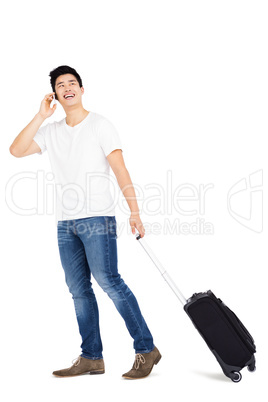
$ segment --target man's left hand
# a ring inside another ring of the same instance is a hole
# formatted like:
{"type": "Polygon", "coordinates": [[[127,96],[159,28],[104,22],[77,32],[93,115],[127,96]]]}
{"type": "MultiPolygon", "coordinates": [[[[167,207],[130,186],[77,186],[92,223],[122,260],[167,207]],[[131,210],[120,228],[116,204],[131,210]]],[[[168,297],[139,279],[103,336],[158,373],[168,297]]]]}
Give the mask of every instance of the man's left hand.
{"type": "Polygon", "coordinates": [[[135,234],[135,228],[137,229],[142,239],[143,236],[144,238],[145,232],[145,230],[142,223],[139,215],[137,214],[131,214],[130,219],[129,217],[129,221],[131,228],[132,234],[135,234]]]}

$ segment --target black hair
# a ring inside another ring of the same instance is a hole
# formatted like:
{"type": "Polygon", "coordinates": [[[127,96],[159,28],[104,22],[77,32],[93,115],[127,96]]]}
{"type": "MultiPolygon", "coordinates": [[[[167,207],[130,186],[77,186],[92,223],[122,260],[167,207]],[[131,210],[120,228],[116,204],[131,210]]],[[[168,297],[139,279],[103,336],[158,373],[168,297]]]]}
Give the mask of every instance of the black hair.
{"type": "Polygon", "coordinates": [[[56,68],[49,73],[50,78],[50,82],[52,87],[53,92],[55,92],[55,98],[57,99],[56,91],[55,88],[55,84],[56,80],[60,75],[67,74],[71,74],[75,76],[78,82],[80,87],[82,87],[82,80],[80,76],[75,69],[66,65],[63,65],[56,68]]]}

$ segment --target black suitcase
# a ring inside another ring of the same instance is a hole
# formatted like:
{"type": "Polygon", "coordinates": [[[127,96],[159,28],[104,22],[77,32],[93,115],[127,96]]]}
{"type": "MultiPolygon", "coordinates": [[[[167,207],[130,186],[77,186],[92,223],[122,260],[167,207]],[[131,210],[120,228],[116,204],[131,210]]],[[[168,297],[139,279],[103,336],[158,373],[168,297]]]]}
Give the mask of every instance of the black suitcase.
{"type": "Polygon", "coordinates": [[[144,239],[139,234],[136,238],[153,261],[163,277],[169,285],[184,306],[184,309],[203,338],[219,363],[222,369],[224,374],[234,382],[239,382],[242,378],[240,371],[247,366],[248,370],[252,372],[256,369],[255,355],[256,349],[253,338],[245,327],[235,314],[218,298],[210,291],[200,293],[196,293],[187,301],[154,254],[144,239]]]}

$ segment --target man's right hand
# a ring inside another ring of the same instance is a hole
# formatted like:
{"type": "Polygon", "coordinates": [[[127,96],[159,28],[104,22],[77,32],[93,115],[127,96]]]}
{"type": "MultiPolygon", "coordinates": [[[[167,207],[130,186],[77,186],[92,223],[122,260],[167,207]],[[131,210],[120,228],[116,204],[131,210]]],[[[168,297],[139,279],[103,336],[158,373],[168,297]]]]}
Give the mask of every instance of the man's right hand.
{"type": "Polygon", "coordinates": [[[41,103],[39,114],[45,119],[49,117],[55,112],[57,106],[56,102],[51,109],[50,105],[53,99],[53,95],[55,95],[55,93],[53,92],[46,95],[45,96],[41,103]]]}

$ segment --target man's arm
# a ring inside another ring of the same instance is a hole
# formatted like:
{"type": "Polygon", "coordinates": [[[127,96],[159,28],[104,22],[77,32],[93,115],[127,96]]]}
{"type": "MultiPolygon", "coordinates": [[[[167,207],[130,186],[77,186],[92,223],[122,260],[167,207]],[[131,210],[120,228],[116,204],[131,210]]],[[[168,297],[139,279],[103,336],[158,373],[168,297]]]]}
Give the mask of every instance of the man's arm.
{"type": "Polygon", "coordinates": [[[33,139],[39,128],[44,121],[44,119],[37,113],[33,119],[20,133],[15,139],[9,149],[11,154],[16,157],[23,157],[41,151],[41,150],[37,143],[33,139]]]}
{"type": "Polygon", "coordinates": [[[134,188],[128,171],[125,165],[121,149],[117,149],[110,153],[107,157],[107,159],[115,175],[120,188],[127,202],[131,212],[131,215],[129,221],[131,228],[133,234],[135,234],[135,229],[136,227],[142,238],[145,234],[145,230],[142,223],[140,218],[138,205],[134,188]]]}
{"type": "Polygon", "coordinates": [[[34,117],[30,123],[23,129],[15,139],[9,149],[11,154],[16,157],[22,157],[30,155],[41,151],[41,150],[37,143],[33,139],[38,130],[47,117],[50,117],[54,112],[56,108],[56,104],[50,109],[50,104],[53,99],[53,93],[49,93],[51,94],[46,95],[41,103],[40,109],[38,113],[34,117]]]}

